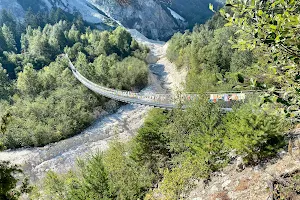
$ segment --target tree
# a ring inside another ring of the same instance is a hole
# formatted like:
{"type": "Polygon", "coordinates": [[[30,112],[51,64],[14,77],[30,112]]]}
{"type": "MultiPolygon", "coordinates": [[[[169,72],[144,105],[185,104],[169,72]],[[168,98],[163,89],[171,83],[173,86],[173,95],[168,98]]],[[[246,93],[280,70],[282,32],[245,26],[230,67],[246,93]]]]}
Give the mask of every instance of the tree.
{"type": "Polygon", "coordinates": [[[4,9],[3,8],[0,12],[0,24],[1,28],[5,23],[6,25],[11,32],[16,34],[17,32],[17,24],[12,14],[7,11],[4,9]]]}
{"type": "Polygon", "coordinates": [[[104,160],[104,164],[108,172],[109,184],[111,193],[116,195],[118,197],[115,199],[143,199],[149,187],[151,187],[152,183],[153,176],[145,166],[141,166],[129,157],[128,146],[119,142],[114,142],[116,143],[111,144],[110,149],[105,153],[104,160]]]}
{"type": "Polygon", "coordinates": [[[143,127],[139,129],[137,135],[133,141],[134,144],[131,156],[137,161],[141,163],[142,165],[146,165],[150,169],[157,175],[159,174],[159,169],[163,168],[164,166],[171,157],[171,155],[168,147],[169,139],[165,132],[165,128],[168,122],[168,115],[162,110],[158,109],[154,109],[149,112],[148,116],[145,121],[143,127]]]}
{"type": "Polygon", "coordinates": [[[1,63],[0,64],[0,100],[3,99],[8,99],[10,95],[10,82],[8,78],[8,76],[5,69],[3,69],[1,63]]]}
{"type": "Polygon", "coordinates": [[[17,50],[16,47],[16,42],[13,34],[9,27],[4,24],[2,27],[2,33],[6,43],[7,51],[11,51],[15,52],[17,50]]]}
{"type": "Polygon", "coordinates": [[[38,15],[35,15],[31,9],[32,8],[28,9],[25,15],[24,21],[26,25],[27,28],[29,26],[33,28],[37,28],[39,27],[41,22],[39,18],[38,19],[38,15]]]}
{"type": "Polygon", "coordinates": [[[96,154],[89,159],[84,161],[80,159],[77,164],[79,169],[78,173],[70,172],[62,177],[54,172],[49,172],[46,177],[44,181],[44,189],[49,198],[55,197],[60,199],[73,200],[79,200],[83,199],[87,200],[100,199],[109,200],[107,199],[112,199],[110,192],[108,176],[107,170],[104,165],[103,160],[102,154],[96,154]]]}
{"type": "Polygon", "coordinates": [[[110,195],[109,180],[109,176],[108,171],[105,167],[103,160],[103,156],[99,153],[90,158],[90,159],[87,163],[84,161],[79,161],[80,170],[84,181],[83,184],[83,188],[89,196],[89,198],[102,199],[109,199],[110,195]]]}
{"type": "Polygon", "coordinates": [[[28,179],[24,179],[20,187],[17,188],[17,183],[21,181],[20,178],[16,178],[17,176],[20,177],[20,175],[24,175],[21,169],[16,165],[11,165],[9,162],[5,161],[1,161],[0,164],[0,198],[3,200],[18,200],[22,193],[28,193],[31,191],[31,187],[29,187],[28,183],[28,179]]]}
{"type": "Polygon", "coordinates": [[[41,90],[37,72],[34,70],[32,65],[30,64],[29,64],[25,66],[23,72],[22,72],[18,74],[17,87],[21,94],[26,95],[24,96],[34,97],[39,94],[40,90],[41,90]]]}
{"type": "Polygon", "coordinates": [[[13,15],[9,12],[4,9],[3,8],[0,12],[0,27],[1,27],[5,24],[8,28],[9,29],[13,36],[12,38],[17,42],[17,47],[19,47],[19,43],[18,41],[21,34],[22,26],[20,23],[17,23],[13,15]]]}
{"type": "Polygon", "coordinates": [[[205,97],[199,97],[198,101],[193,102],[189,108],[185,111],[178,111],[175,116],[174,123],[171,124],[169,134],[169,138],[172,138],[170,145],[175,152],[179,154],[179,160],[183,163],[187,160],[187,162],[192,162],[191,169],[194,169],[193,176],[197,178],[205,178],[209,177],[210,173],[226,165],[226,152],[222,140],[224,133],[222,125],[222,115],[220,107],[216,104],[205,101],[205,97]]]}
{"type": "MultiPolygon", "coordinates": [[[[67,30],[68,26],[66,21],[58,21],[60,22],[54,25],[50,28],[49,26],[49,28],[51,31],[47,34],[49,43],[56,52],[53,54],[55,55],[59,54],[67,44],[67,40],[64,33],[67,30]]],[[[44,32],[46,28],[47,29],[45,26],[44,32]]]]}
{"type": "Polygon", "coordinates": [[[74,45],[75,43],[80,41],[80,31],[78,31],[77,27],[73,24],[71,28],[68,33],[68,36],[69,44],[71,44],[70,46],[74,45]]]}
{"type": "Polygon", "coordinates": [[[6,51],[7,49],[6,41],[4,36],[2,32],[2,29],[0,29],[0,56],[3,56],[3,51],[6,51]]]}
{"type": "Polygon", "coordinates": [[[268,1],[253,0],[245,1],[228,0],[226,6],[231,8],[231,12],[226,12],[224,9],[219,12],[228,20],[227,26],[232,26],[237,27],[240,37],[233,41],[233,47],[243,50],[254,50],[260,52],[260,57],[258,67],[262,71],[268,68],[272,72],[265,75],[261,73],[256,77],[253,77],[253,86],[262,89],[269,89],[265,96],[265,102],[270,102],[277,103],[282,105],[287,116],[288,117],[300,118],[299,105],[299,86],[300,43],[299,39],[300,35],[300,29],[299,25],[300,21],[300,2],[294,0],[284,1],[280,0],[268,1]],[[263,84],[266,78],[272,79],[273,85],[263,84]],[[277,92],[276,89],[281,90],[285,92],[277,92]]]}
{"type": "Polygon", "coordinates": [[[111,44],[114,45],[115,49],[117,54],[123,58],[128,56],[129,54],[130,56],[130,47],[132,40],[132,38],[129,32],[128,32],[123,28],[119,26],[118,28],[113,31],[112,35],[110,35],[109,39],[111,44]]]}
{"type": "Polygon", "coordinates": [[[243,156],[244,160],[251,164],[264,159],[271,156],[275,155],[285,144],[284,133],[288,128],[287,124],[283,116],[273,112],[272,107],[263,110],[259,107],[257,103],[250,103],[244,105],[230,113],[229,112],[223,120],[226,133],[224,139],[225,145],[230,149],[236,150],[239,155],[243,156]]]}

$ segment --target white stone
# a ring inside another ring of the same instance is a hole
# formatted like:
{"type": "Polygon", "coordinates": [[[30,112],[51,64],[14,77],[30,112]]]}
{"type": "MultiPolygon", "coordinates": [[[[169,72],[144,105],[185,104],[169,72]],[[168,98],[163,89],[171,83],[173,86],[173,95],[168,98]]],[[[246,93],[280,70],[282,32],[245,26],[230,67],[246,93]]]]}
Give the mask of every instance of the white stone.
{"type": "Polygon", "coordinates": [[[210,190],[211,193],[214,193],[219,191],[218,187],[214,185],[213,187],[212,185],[212,188],[210,190]]]}
{"type": "Polygon", "coordinates": [[[222,185],[223,188],[226,188],[231,182],[231,180],[226,180],[222,185]]]}

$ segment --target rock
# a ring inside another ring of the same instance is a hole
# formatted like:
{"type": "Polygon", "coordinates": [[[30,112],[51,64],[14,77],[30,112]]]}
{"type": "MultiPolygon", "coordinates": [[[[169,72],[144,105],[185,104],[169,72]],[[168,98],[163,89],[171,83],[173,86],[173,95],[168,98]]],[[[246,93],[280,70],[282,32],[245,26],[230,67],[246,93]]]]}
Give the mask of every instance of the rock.
{"type": "MultiPolygon", "coordinates": [[[[20,0],[0,0],[0,9],[6,9],[13,13],[20,21],[24,18],[26,11],[30,6],[34,12],[44,12],[56,7],[70,13],[78,12],[82,14],[83,19],[91,23],[96,24],[99,29],[106,29],[121,25],[128,29],[136,29],[147,37],[156,40],[167,40],[175,33],[179,31],[183,31],[188,28],[188,26],[192,27],[196,23],[202,23],[211,16],[213,13],[208,10],[208,6],[204,7],[200,0],[179,1],[175,1],[171,4],[166,4],[161,1],[153,0],[138,0],[132,1],[127,5],[121,5],[115,0],[54,0],[46,0],[26,1],[26,3],[20,0]],[[188,16],[188,20],[183,19],[181,15],[188,16]],[[180,15],[174,11],[175,10],[180,11],[180,15]],[[195,19],[202,19],[203,21],[195,21],[195,19]],[[173,9],[171,10],[168,6],[169,6],[173,9]]],[[[207,0],[216,5],[220,5],[214,0],[207,0]]]]}
{"type": "Polygon", "coordinates": [[[231,199],[236,199],[236,194],[232,191],[231,191],[227,193],[228,197],[231,199]]]}
{"type": "Polygon", "coordinates": [[[278,153],[278,154],[281,158],[286,155],[287,152],[283,150],[278,153]]]}
{"type": "Polygon", "coordinates": [[[229,152],[228,155],[229,158],[235,158],[237,156],[236,151],[237,150],[233,150],[229,152]]]}
{"type": "Polygon", "coordinates": [[[245,165],[242,157],[240,156],[239,156],[236,161],[236,171],[243,171],[245,169],[245,165]]]}
{"type": "Polygon", "coordinates": [[[262,166],[258,165],[253,168],[254,172],[258,172],[261,168],[261,167],[262,166]]]}
{"type": "Polygon", "coordinates": [[[14,13],[14,14],[17,18],[22,19],[24,17],[25,13],[25,12],[22,7],[17,1],[18,0],[1,0],[0,3],[0,12],[3,9],[5,9],[9,11],[10,13],[14,13]]]}
{"type": "Polygon", "coordinates": [[[222,185],[222,187],[223,189],[227,187],[231,182],[231,180],[226,180],[222,185]]]}
{"type": "Polygon", "coordinates": [[[210,190],[211,193],[214,193],[219,191],[218,187],[215,185],[214,184],[210,190]]]}
{"type": "Polygon", "coordinates": [[[146,58],[146,62],[149,64],[154,64],[159,60],[158,57],[150,53],[149,53],[146,58]]]}

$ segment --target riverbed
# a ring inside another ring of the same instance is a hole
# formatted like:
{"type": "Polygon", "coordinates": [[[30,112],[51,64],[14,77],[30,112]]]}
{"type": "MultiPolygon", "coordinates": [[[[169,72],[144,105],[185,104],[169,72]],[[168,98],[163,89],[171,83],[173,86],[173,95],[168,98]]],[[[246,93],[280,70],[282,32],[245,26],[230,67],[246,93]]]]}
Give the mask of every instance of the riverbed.
{"type": "MultiPolygon", "coordinates": [[[[88,128],[75,136],[43,147],[33,148],[25,148],[14,150],[8,150],[0,153],[0,160],[7,160],[22,167],[26,175],[30,177],[31,181],[35,182],[44,177],[49,170],[59,173],[63,173],[75,167],[78,158],[83,159],[91,155],[96,152],[104,151],[109,147],[109,143],[113,140],[120,140],[125,142],[134,136],[137,131],[142,125],[147,114],[151,107],[136,105],[123,105],[115,113],[106,115],[99,118],[88,128]]],[[[183,88],[183,83],[187,72],[178,72],[173,64],[168,61],[165,56],[166,54],[167,44],[163,42],[150,40],[146,38],[134,30],[130,30],[134,38],[141,43],[147,45],[150,49],[152,63],[149,64],[149,86],[142,91],[163,93],[174,92],[183,88]]]]}

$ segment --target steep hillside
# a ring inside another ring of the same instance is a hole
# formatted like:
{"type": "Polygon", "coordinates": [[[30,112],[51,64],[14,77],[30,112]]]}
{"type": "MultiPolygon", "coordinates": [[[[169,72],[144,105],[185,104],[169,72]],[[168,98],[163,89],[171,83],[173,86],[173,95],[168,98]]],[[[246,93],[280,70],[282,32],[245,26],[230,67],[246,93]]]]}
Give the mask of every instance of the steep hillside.
{"type": "Polygon", "coordinates": [[[213,0],[182,0],[166,1],[150,0],[146,1],[142,0],[133,0],[126,4],[121,4],[115,0],[10,0],[12,1],[4,0],[0,2],[0,9],[6,9],[11,11],[18,19],[22,19],[29,8],[34,12],[43,12],[54,7],[58,7],[70,13],[80,12],[85,20],[103,28],[108,24],[112,26],[119,24],[131,29],[136,29],[149,38],[164,40],[169,39],[175,32],[184,30],[189,27],[191,27],[196,23],[206,22],[204,21],[213,14],[208,9],[208,3],[213,3],[217,8],[220,4],[213,0]]]}
{"type": "Polygon", "coordinates": [[[18,0],[2,0],[0,3],[0,10],[4,9],[8,10],[13,13],[14,13],[14,15],[18,18],[20,18],[24,16],[25,12],[21,5],[16,1],[18,0]]]}
{"type": "Polygon", "coordinates": [[[217,8],[222,5],[221,4],[211,0],[172,0],[172,3],[168,4],[164,3],[162,3],[163,6],[167,6],[169,7],[185,19],[188,23],[189,28],[191,28],[196,24],[200,24],[204,23],[210,18],[212,14],[210,10],[208,8],[209,3],[213,3],[216,8],[217,8]]]}

